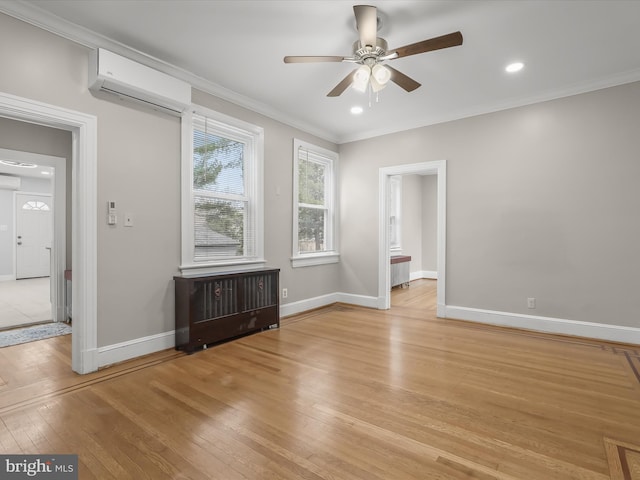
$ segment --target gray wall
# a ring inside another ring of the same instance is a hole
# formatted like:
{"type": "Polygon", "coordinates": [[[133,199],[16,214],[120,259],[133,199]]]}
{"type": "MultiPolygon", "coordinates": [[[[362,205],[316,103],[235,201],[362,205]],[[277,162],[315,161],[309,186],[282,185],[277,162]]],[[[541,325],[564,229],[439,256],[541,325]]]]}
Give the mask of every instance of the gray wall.
{"type": "Polygon", "coordinates": [[[437,271],[437,175],[417,175],[411,174],[402,176],[402,254],[411,256],[410,273],[418,275],[425,271],[437,271]]]}
{"type": "Polygon", "coordinates": [[[422,188],[420,175],[402,175],[402,182],[401,222],[402,230],[401,236],[402,246],[402,255],[406,255],[411,256],[410,270],[411,274],[422,270],[422,225],[423,221],[422,200],[422,188]]]}
{"type": "Polygon", "coordinates": [[[383,166],[420,161],[447,160],[447,305],[629,326],[637,326],[637,293],[640,289],[639,224],[638,220],[640,164],[637,159],[640,148],[638,129],[640,110],[640,82],[580,95],[341,145],[340,151],[343,212],[343,291],[377,297],[378,169],[383,166]],[[526,297],[537,297],[537,310],[526,309],[526,297]],[[358,248],[364,238],[371,248],[358,248]]]}
{"type": "MultiPolygon", "coordinates": [[[[131,103],[94,98],[87,89],[88,54],[89,49],[0,13],[0,91],[95,115],[98,119],[98,164],[97,168],[98,226],[98,347],[174,330],[174,310],[173,275],[179,273],[180,247],[180,120],[131,103]],[[131,211],[135,220],[134,228],[110,227],[106,224],[106,204],[107,200],[116,200],[120,215],[131,211]]],[[[292,197],[292,147],[294,136],[336,151],[336,146],[254,113],[200,92],[194,92],[194,102],[265,127],[265,255],[269,265],[282,268],[281,285],[289,287],[289,302],[337,291],[339,266],[335,265],[294,269],[290,268],[292,197]]]]}
{"type": "Polygon", "coordinates": [[[421,177],[422,193],[422,261],[421,270],[426,271],[433,272],[437,271],[437,175],[425,175],[421,177]]]}
{"type": "Polygon", "coordinates": [[[0,189],[0,277],[12,275],[13,271],[13,244],[15,237],[13,223],[13,191],[6,189],[0,189]]]}
{"type": "Polygon", "coordinates": [[[22,151],[59,157],[67,159],[67,170],[71,171],[72,141],[72,137],[71,132],[54,128],[33,124],[26,123],[6,118],[0,117],[0,148],[11,150],[22,151]]]}

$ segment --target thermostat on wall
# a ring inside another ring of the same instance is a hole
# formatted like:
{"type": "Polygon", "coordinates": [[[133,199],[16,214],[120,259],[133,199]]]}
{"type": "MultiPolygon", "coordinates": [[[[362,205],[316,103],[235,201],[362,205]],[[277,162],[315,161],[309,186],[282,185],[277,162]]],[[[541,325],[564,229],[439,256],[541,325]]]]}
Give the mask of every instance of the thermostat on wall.
{"type": "Polygon", "coordinates": [[[117,218],[116,205],[115,201],[108,201],[108,222],[107,220],[108,225],[116,225],[117,221],[117,218]]]}

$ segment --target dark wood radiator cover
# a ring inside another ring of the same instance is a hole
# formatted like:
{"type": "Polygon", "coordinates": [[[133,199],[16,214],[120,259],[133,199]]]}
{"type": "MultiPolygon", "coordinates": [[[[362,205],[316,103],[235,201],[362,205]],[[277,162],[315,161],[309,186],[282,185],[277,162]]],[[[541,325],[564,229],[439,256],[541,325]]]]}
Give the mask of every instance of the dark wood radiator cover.
{"type": "Polygon", "coordinates": [[[202,276],[175,276],[175,333],[176,349],[191,353],[198,348],[269,328],[279,328],[279,269],[266,268],[242,272],[214,274],[202,276]]]}

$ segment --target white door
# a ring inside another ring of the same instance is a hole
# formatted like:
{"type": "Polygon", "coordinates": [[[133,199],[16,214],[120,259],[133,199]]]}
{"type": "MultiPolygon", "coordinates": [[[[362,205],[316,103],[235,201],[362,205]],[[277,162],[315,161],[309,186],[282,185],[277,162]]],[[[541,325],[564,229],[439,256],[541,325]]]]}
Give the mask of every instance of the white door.
{"type": "Polygon", "coordinates": [[[52,230],[53,224],[51,195],[24,194],[18,193],[16,197],[16,279],[43,277],[50,276],[51,264],[52,230]]]}

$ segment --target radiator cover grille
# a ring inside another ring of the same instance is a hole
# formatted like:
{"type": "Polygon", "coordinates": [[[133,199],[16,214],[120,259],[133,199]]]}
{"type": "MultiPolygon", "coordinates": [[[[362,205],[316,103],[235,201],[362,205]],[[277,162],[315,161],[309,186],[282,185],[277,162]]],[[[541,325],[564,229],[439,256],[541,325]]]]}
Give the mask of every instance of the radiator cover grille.
{"type": "Polygon", "coordinates": [[[243,303],[244,311],[248,311],[275,305],[277,301],[278,289],[275,283],[278,280],[272,275],[256,275],[243,278],[243,290],[244,296],[243,303]]]}
{"type": "Polygon", "coordinates": [[[237,279],[222,279],[220,280],[214,280],[198,282],[195,293],[195,305],[197,309],[195,313],[196,321],[202,321],[234,314],[239,312],[236,290],[237,279]]]}
{"type": "Polygon", "coordinates": [[[205,345],[217,343],[251,333],[279,326],[279,269],[264,268],[259,270],[193,277],[174,276],[176,291],[176,348],[190,352],[205,345]]]}

